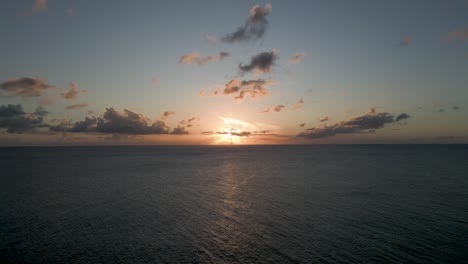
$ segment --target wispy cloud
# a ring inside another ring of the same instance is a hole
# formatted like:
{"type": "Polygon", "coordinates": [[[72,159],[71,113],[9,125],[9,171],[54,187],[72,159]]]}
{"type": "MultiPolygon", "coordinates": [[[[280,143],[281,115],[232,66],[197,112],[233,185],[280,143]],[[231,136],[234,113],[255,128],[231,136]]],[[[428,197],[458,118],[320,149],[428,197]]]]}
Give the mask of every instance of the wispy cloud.
{"type": "Polygon", "coordinates": [[[229,56],[229,53],[225,52],[220,52],[218,55],[201,57],[199,53],[194,52],[186,55],[184,55],[180,58],[179,63],[184,64],[194,64],[203,65],[211,61],[219,61],[229,56]]]}
{"type": "Polygon", "coordinates": [[[266,4],[263,9],[258,5],[253,6],[250,11],[250,15],[243,26],[238,28],[237,30],[223,37],[222,41],[229,43],[242,42],[246,42],[259,39],[263,36],[268,26],[268,21],[266,17],[272,10],[272,4],[266,4]]]}
{"type": "Polygon", "coordinates": [[[327,122],[329,119],[329,117],[327,116],[319,120],[321,122],[327,122]]]}
{"type": "Polygon", "coordinates": [[[151,84],[154,86],[158,86],[160,83],[160,79],[158,78],[154,78],[151,80],[151,84]]]}
{"type": "Polygon", "coordinates": [[[297,110],[301,108],[304,102],[303,99],[301,99],[297,101],[294,105],[291,110],[297,110]]]}
{"type": "Polygon", "coordinates": [[[450,32],[447,34],[446,39],[448,41],[455,41],[459,40],[460,41],[464,41],[468,40],[468,28],[464,28],[459,30],[450,32]]]}
{"type": "Polygon", "coordinates": [[[411,45],[413,41],[411,37],[407,37],[405,38],[401,41],[397,43],[397,46],[400,47],[405,47],[410,45],[410,43],[411,45]]]}
{"type": "Polygon", "coordinates": [[[243,74],[252,71],[252,70],[256,70],[260,73],[266,73],[271,71],[272,66],[274,66],[275,62],[278,58],[277,52],[274,50],[270,52],[263,52],[252,57],[250,63],[248,64],[239,64],[238,68],[242,75],[243,74]]]}
{"type": "Polygon", "coordinates": [[[75,104],[66,106],[65,109],[68,110],[81,109],[86,107],[89,105],[86,103],[81,103],[79,104],[75,104]]]}
{"type": "Polygon", "coordinates": [[[312,138],[312,139],[328,137],[334,136],[338,134],[367,133],[370,133],[375,131],[375,130],[383,128],[386,124],[397,123],[401,121],[410,117],[407,113],[403,113],[397,116],[387,113],[377,113],[374,108],[371,108],[368,113],[362,116],[355,117],[350,119],[346,121],[342,121],[329,126],[314,127],[302,132],[297,136],[301,137],[312,138]]]}
{"type": "Polygon", "coordinates": [[[209,44],[214,45],[217,43],[217,38],[214,36],[210,35],[206,33],[203,34],[203,35],[205,39],[209,44]]]}
{"type": "Polygon", "coordinates": [[[291,64],[297,64],[301,62],[305,55],[305,53],[303,52],[298,52],[294,54],[291,58],[288,63],[291,64]]]}
{"type": "Polygon", "coordinates": [[[9,94],[24,97],[38,97],[48,90],[52,90],[56,87],[46,83],[43,79],[27,77],[19,77],[21,78],[16,78],[0,83],[0,90],[1,90],[9,94]]]}
{"type": "Polygon", "coordinates": [[[261,111],[262,113],[273,112],[278,112],[282,111],[285,107],[285,105],[281,105],[281,104],[274,107],[270,108],[269,108],[265,110],[261,111]]]}
{"type": "Polygon", "coordinates": [[[69,85],[69,90],[65,91],[60,94],[62,98],[69,100],[71,99],[75,99],[77,98],[79,93],[83,91],[80,91],[76,83],[72,82],[70,82],[69,85]]]}

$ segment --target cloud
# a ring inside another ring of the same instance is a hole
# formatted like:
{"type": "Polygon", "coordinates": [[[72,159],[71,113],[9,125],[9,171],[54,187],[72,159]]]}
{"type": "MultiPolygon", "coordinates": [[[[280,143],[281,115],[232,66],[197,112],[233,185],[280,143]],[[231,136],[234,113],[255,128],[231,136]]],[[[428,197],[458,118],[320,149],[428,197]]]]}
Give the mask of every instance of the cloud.
{"type": "Polygon", "coordinates": [[[321,122],[325,122],[329,120],[329,117],[327,116],[319,120],[321,122]]]}
{"type": "Polygon", "coordinates": [[[306,124],[307,123],[302,123],[298,126],[300,127],[304,127],[306,124]]]}
{"type": "Polygon", "coordinates": [[[77,98],[80,91],[78,88],[77,84],[73,82],[70,82],[69,85],[69,90],[61,93],[61,97],[68,100],[77,98]]]}
{"type": "Polygon", "coordinates": [[[153,86],[158,86],[160,83],[160,79],[158,78],[153,78],[151,82],[153,86]]]}
{"type": "Polygon", "coordinates": [[[229,53],[225,52],[220,52],[218,55],[201,57],[199,53],[192,53],[185,55],[180,58],[179,63],[184,64],[194,64],[203,65],[208,62],[213,61],[219,61],[229,56],[229,53]]]}
{"type": "Polygon", "coordinates": [[[452,107],[453,110],[456,111],[460,109],[460,107],[455,105],[455,106],[452,107]]]}
{"type": "Polygon", "coordinates": [[[38,97],[44,93],[45,91],[55,89],[55,87],[50,85],[46,84],[45,80],[37,78],[25,77],[21,77],[19,78],[11,79],[0,84],[0,89],[9,94],[24,97],[38,97]]]}
{"type": "Polygon", "coordinates": [[[410,118],[410,115],[406,114],[407,113],[403,113],[395,117],[395,121],[397,122],[400,121],[404,119],[410,118]]]}
{"type": "Polygon", "coordinates": [[[37,128],[46,127],[46,126],[43,122],[43,117],[49,113],[41,108],[37,108],[34,113],[28,113],[23,111],[22,107],[23,106],[19,104],[15,105],[9,104],[5,106],[0,106],[0,129],[5,129],[9,133],[17,133],[34,132],[37,128]]]}
{"type": "Polygon", "coordinates": [[[161,119],[164,120],[170,116],[171,115],[175,115],[176,113],[172,111],[166,111],[162,114],[161,119]]]}
{"type": "Polygon", "coordinates": [[[100,117],[86,117],[85,120],[77,122],[73,124],[60,124],[57,126],[51,126],[51,131],[76,132],[93,132],[115,134],[169,134],[169,128],[164,121],[159,120],[151,124],[148,118],[142,115],[126,109],[121,113],[112,108],[106,108],[105,113],[100,117]]]}
{"type": "MultiPolygon", "coordinates": [[[[214,96],[226,95],[227,96],[235,95],[234,99],[239,101],[244,99],[246,96],[250,96],[251,98],[255,98],[268,95],[269,93],[266,86],[275,82],[271,80],[256,79],[258,80],[245,80],[233,79],[225,84],[223,88],[210,93],[209,95],[214,96]]],[[[199,94],[203,96],[206,94],[203,92],[199,94]]]]}
{"type": "Polygon", "coordinates": [[[204,33],[203,35],[207,42],[211,44],[211,45],[215,45],[217,41],[217,38],[214,36],[212,36],[208,34],[204,33]]]}
{"type": "Polygon", "coordinates": [[[454,41],[458,40],[460,41],[464,41],[468,40],[468,28],[466,28],[456,31],[449,32],[446,37],[446,40],[449,41],[454,41]]]}
{"type": "Polygon", "coordinates": [[[293,110],[293,111],[301,108],[304,102],[303,99],[301,99],[297,101],[294,105],[291,110],[293,110]]]}
{"type": "Polygon", "coordinates": [[[245,42],[259,39],[263,36],[268,26],[268,21],[266,17],[272,10],[272,4],[266,4],[263,9],[258,5],[253,6],[250,11],[250,15],[246,22],[245,22],[244,26],[240,27],[235,31],[223,37],[222,41],[229,43],[241,42],[245,42]]]}
{"type": "Polygon", "coordinates": [[[328,126],[315,127],[307,129],[307,130],[297,135],[300,137],[305,137],[314,139],[334,136],[338,134],[366,133],[370,133],[382,128],[387,124],[398,122],[404,119],[409,118],[409,114],[403,113],[397,116],[387,113],[377,113],[374,108],[371,108],[369,112],[365,115],[352,118],[350,120],[338,122],[338,123],[328,126]]]}
{"type": "Polygon", "coordinates": [[[67,106],[64,108],[67,110],[79,109],[87,107],[89,105],[86,103],[82,103],[80,104],[75,104],[67,106]]]}
{"type": "Polygon", "coordinates": [[[274,50],[270,52],[263,52],[252,57],[250,63],[248,64],[239,64],[238,68],[242,75],[243,74],[249,72],[253,70],[256,70],[261,73],[266,73],[271,71],[271,67],[275,65],[275,61],[279,58],[274,50]]]}
{"type": "Polygon", "coordinates": [[[40,106],[38,107],[37,107],[34,113],[35,115],[43,117],[44,116],[48,115],[50,113],[44,109],[44,108],[40,106]]]}
{"type": "Polygon", "coordinates": [[[42,105],[49,105],[53,104],[54,100],[53,102],[53,98],[49,97],[44,97],[40,99],[39,102],[42,105]]]}
{"type": "Polygon", "coordinates": [[[437,111],[440,113],[446,112],[445,111],[445,109],[442,108],[437,111]]]}
{"type": "Polygon", "coordinates": [[[291,58],[288,63],[291,64],[296,64],[300,63],[303,58],[304,58],[305,54],[304,52],[298,52],[294,54],[291,58]]]}
{"type": "Polygon", "coordinates": [[[285,107],[284,105],[277,105],[277,106],[267,109],[263,111],[262,112],[262,113],[271,112],[278,112],[282,111],[285,107]]]}
{"type": "Polygon", "coordinates": [[[32,11],[33,13],[37,13],[42,12],[47,10],[47,0],[35,0],[34,3],[34,7],[33,5],[32,11]]]}
{"type": "Polygon", "coordinates": [[[407,37],[405,38],[401,41],[397,43],[397,46],[400,47],[405,47],[410,45],[411,43],[412,45],[412,39],[411,37],[407,37]]]}

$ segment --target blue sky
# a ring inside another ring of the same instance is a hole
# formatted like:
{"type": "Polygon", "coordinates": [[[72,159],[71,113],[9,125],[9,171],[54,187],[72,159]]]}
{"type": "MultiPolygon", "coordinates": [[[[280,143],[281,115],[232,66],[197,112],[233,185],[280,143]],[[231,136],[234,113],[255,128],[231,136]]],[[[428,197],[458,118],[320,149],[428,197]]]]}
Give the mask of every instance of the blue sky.
{"type": "Polygon", "coordinates": [[[467,1],[96,1],[36,0],[32,1],[4,1],[0,10],[0,31],[3,35],[0,53],[0,105],[6,107],[10,104],[21,104],[22,114],[31,113],[39,106],[49,112],[36,127],[12,133],[7,131],[13,122],[0,119],[1,143],[28,144],[98,144],[111,135],[120,135],[121,142],[134,143],[138,130],[93,130],[78,132],[72,127],[87,116],[100,118],[111,106],[125,117],[124,109],[140,114],[150,123],[160,119],[165,111],[176,112],[162,120],[171,128],[184,125],[184,136],[148,133],[139,137],[139,143],[291,143],[468,142],[468,126],[466,119],[468,104],[468,22],[467,1]],[[231,95],[217,96],[200,96],[200,91],[210,92],[221,89],[232,79],[245,80],[269,80],[268,95],[236,101],[231,95]],[[261,10],[271,7],[263,16],[269,22],[264,34],[257,38],[228,44],[221,39],[244,25],[255,5],[261,10]],[[6,82],[20,78],[35,78],[57,88],[41,92],[38,96],[21,96],[7,89],[6,82]],[[238,64],[249,64],[253,56],[273,51],[276,56],[267,71],[240,74],[238,64]],[[202,65],[179,63],[183,55],[198,53],[200,57],[215,56],[221,52],[230,53],[226,58],[208,62],[202,65]],[[72,81],[80,92],[70,100],[60,95],[70,89],[72,81]],[[304,53],[303,58],[293,65],[289,60],[297,53],[304,53]],[[242,121],[244,125],[235,126],[223,117],[242,121]],[[261,112],[283,104],[281,111],[261,112]],[[191,126],[178,122],[196,117],[191,126]],[[411,117],[396,121],[396,117],[403,112],[411,117]],[[81,108],[66,110],[67,105],[86,105],[81,108]],[[393,117],[393,121],[378,123],[386,118],[385,113],[393,117]],[[51,132],[51,126],[63,123],[62,128],[51,132]],[[255,130],[268,130],[268,133],[254,135],[255,130]],[[302,99],[303,103],[293,112],[294,105],[302,99]],[[247,136],[235,136],[241,132],[248,132],[247,136]],[[229,132],[228,138],[218,132],[229,132]],[[377,123],[370,127],[367,120],[377,123]]]}

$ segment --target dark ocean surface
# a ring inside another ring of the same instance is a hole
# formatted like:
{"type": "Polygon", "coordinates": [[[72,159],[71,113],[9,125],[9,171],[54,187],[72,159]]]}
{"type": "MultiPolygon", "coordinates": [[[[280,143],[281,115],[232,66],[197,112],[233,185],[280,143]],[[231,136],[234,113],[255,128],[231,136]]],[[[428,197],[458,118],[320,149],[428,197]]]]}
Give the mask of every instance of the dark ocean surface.
{"type": "Polygon", "coordinates": [[[201,146],[95,147],[64,147],[0,148],[0,263],[260,263],[468,263],[468,145],[311,145],[307,146],[201,146]]]}

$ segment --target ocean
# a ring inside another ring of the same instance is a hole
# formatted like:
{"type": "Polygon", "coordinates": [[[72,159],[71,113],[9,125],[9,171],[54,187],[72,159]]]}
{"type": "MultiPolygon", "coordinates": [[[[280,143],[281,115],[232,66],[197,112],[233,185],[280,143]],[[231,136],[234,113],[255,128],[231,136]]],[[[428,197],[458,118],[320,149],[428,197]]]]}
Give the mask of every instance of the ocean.
{"type": "Polygon", "coordinates": [[[0,263],[468,263],[468,145],[279,145],[275,146],[146,146],[106,147],[40,147],[0,148],[0,263]]]}

